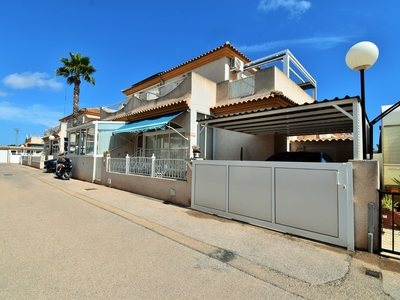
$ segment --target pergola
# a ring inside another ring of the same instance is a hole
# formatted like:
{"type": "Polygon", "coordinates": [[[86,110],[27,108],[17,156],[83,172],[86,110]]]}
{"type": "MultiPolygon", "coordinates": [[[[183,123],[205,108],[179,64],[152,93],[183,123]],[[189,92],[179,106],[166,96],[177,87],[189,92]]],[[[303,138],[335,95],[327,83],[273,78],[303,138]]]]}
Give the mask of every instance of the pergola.
{"type": "Polygon", "coordinates": [[[240,112],[222,116],[214,116],[198,121],[201,126],[205,126],[224,129],[239,132],[258,135],[265,134],[279,134],[291,136],[321,134],[338,133],[353,133],[353,147],[354,159],[362,159],[363,155],[362,150],[362,128],[360,99],[357,97],[345,97],[347,98],[328,100],[300,105],[292,107],[275,109],[271,108],[249,112],[240,112]]]}

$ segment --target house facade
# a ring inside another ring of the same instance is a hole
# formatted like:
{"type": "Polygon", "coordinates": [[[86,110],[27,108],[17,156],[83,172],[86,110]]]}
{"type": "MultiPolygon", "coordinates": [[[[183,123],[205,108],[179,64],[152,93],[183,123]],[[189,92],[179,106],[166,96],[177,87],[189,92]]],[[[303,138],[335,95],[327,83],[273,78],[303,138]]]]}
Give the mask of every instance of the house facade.
{"type": "MultiPolygon", "coordinates": [[[[101,120],[128,122],[125,126],[115,131],[113,135],[121,135],[126,142],[123,151],[111,151],[111,157],[123,157],[129,155],[151,157],[153,153],[156,157],[188,159],[193,156],[193,149],[200,149],[201,157],[205,159],[236,159],[257,160],[264,159],[278,148],[286,148],[286,139],[273,134],[258,136],[217,129],[199,127],[197,121],[211,116],[222,116],[227,114],[253,111],[259,109],[273,109],[315,102],[314,98],[276,66],[262,67],[263,63],[274,62],[274,60],[252,61],[228,42],[221,46],[168,70],[149,77],[123,90],[126,97],[126,103],[120,110],[101,109],[101,120]]],[[[316,88],[316,82],[310,85],[316,88]]]]}

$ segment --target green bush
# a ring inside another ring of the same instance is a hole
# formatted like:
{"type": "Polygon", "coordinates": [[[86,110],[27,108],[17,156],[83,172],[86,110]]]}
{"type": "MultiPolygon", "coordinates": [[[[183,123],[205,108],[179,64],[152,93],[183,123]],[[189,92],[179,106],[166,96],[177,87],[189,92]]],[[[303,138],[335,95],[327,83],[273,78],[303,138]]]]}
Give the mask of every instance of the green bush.
{"type": "Polygon", "coordinates": [[[381,202],[383,210],[384,209],[388,209],[386,210],[392,211],[392,195],[385,194],[386,195],[383,195],[381,202]]]}

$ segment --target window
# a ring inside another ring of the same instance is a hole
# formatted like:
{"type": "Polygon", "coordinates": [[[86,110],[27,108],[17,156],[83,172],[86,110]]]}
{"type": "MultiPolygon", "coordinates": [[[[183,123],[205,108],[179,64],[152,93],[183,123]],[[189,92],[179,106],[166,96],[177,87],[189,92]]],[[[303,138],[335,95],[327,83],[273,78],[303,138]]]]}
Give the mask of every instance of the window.
{"type": "Polygon", "coordinates": [[[80,132],[79,147],[79,155],[85,155],[86,153],[86,129],[82,129],[80,132]]]}
{"type": "Polygon", "coordinates": [[[91,128],[76,130],[78,131],[73,131],[69,133],[69,138],[68,140],[67,138],[67,143],[69,139],[69,150],[68,152],[71,154],[80,155],[89,155],[94,153],[94,127],[89,127],[91,128]]]}
{"type": "Polygon", "coordinates": [[[144,156],[149,157],[153,154],[158,158],[173,158],[182,159],[187,158],[189,154],[188,149],[188,141],[181,136],[184,135],[184,131],[179,134],[176,132],[170,131],[172,132],[161,134],[152,133],[150,134],[145,134],[144,137],[145,145],[143,145],[145,149],[143,153],[144,156]]]}
{"type": "Polygon", "coordinates": [[[68,151],[70,154],[75,153],[76,149],[76,143],[77,137],[76,139],[76,134],[75,132],[71,132],[69,136],[69,151],[68,151]]]}
{"type": "Polygon", "coordinates": [[[383,131],[383,147],[384,163],[387,164],[400,164],[400,126],[384,126],[383,131]]]}
{"type": "Polygon", "coordinates": [[[94,133],[95,135],[94,128],[92,127],[87,130],[86,145],[86,153],[87,155],[95,153],[94,152],[94,133]]]}

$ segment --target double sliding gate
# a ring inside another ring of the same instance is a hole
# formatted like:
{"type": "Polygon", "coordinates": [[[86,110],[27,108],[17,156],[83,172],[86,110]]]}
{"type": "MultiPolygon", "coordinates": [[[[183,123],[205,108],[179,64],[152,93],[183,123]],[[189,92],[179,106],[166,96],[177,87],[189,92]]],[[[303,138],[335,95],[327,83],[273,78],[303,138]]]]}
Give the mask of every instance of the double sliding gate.
{"type": "Polygon", "coordinates": [[[192,198],[192,208],[202,211],[297,235],[345,247],[354,251],[354,224],[352,178],[352,163],[336,163],[323,164],[317,163],[271,162],[230,161],[193,161],[192,198]]]}
{"type": "Polygon", "coordinates": [[[380,200],[380,230],[381,228],[380,243],[381,253],[383,254],[388,253],[398,255],[400,255],[400,192],[396,192],[379,190],[380,200]]]}

